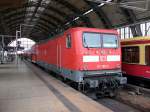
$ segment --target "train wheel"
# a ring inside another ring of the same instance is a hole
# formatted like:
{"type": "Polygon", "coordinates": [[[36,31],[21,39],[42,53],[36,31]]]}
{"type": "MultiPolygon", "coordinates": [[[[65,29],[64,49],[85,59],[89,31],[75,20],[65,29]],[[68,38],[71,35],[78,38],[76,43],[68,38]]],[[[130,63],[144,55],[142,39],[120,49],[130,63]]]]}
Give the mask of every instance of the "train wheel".
{"type": "Polygon", "coordinates": [[[82,90],[82,86],[81,83],[78,83],[78,89],[77,87],[78,91],[80,91],[82,90]]]}

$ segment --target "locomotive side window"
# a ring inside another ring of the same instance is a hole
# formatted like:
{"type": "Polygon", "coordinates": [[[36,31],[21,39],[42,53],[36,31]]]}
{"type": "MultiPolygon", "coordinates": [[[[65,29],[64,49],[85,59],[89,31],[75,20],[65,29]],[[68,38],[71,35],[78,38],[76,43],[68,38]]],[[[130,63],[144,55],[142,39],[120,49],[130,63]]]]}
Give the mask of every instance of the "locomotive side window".
{"type": "Polygon", "coordinates": [[[106,48],[117,48],[118,46],[118,40],[116,35],[106,34],[102,34],[103,40],[103,47],[106,48]]]}
{"type": "Polygon", "coordinates": [[[66,48],[71,48],[71,35],[69,33],[66,38],[66,48]]]}
{"type": "Polygon", "coordinates": [[[101,38],[99,33],[94,33],[86,32],[84,33],[83,34],[83,46],[89,48],[87,47],[92,48],[96,48],[101,47],[101,38]]]}
{"type": "Polygon", "coordinates": [[[150,66],[150,46],[146,46],[145,49],[145,64],[150,66]]]}
{"type": "Polygon", "coordinates": [[[122,60],[123,62],[132,63],[139,63],[139,47],[138,46],[134,46],[132,47],[123,47],[122,50],[122,60]]]}

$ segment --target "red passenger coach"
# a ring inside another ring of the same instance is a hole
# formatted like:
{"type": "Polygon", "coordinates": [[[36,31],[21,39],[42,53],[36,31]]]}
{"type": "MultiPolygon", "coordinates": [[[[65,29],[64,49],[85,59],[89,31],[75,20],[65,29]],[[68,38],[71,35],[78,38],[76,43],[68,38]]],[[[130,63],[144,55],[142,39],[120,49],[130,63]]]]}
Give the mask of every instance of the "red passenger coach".
{"type": "Polygon", "coordinates": [[[121,70],[121,54],[120,41],[116,30],[110,30],[91,28],[82,28],[78,27],[76,28],[71,28],[64,32],[64,33],[60,35],[50,39],[44,42],[39,43],[32,47],[32,61],[45,68],[55,72],[63,77],[71,80],[78,83],[80,87],[80,85],[88,85],[88,87],[92,88],[96,88],[103,92],[103,93],[113,91],[121,85],[126,83],[126,78],[122,77],[121,70]]]}
{"type": "Polygon", "coordinates": [[[148,87],[150,88],[149,83],[150,85],[150,37],[137,37],[135,38],[134,38],[122,40],[121,44],[122,46],[122,62],[123,60],[122,66],[122,70],[125,76],[127,76],[129,80],[128,79],[129,83],[139,84],[137,85],[142,84],[142,85],[144,84],[148,87]]]}

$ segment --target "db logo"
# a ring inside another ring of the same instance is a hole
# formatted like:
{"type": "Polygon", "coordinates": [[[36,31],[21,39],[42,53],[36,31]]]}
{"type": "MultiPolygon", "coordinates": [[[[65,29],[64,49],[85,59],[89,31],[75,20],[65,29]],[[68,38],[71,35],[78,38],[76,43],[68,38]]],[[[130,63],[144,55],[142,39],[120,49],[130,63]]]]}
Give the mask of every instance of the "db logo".
{"type": "Polygon", "coordinates": [[[107,61],[107,57],[105,56],[100,56],[100,61],[107,61]]]}

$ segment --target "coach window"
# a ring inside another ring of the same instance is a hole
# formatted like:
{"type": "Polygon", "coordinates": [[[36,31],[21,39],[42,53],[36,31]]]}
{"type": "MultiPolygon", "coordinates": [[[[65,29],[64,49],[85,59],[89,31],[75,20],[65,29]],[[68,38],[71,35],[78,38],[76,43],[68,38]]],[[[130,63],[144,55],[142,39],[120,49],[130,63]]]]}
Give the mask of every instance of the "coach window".
{"type": "Polygon", "coordinates": [[[134,46],[130,47],[123,47],[122,50],[122,61],[128,63],[139,63],[139,47],[137,46],[134,46]]]}
{"type": "Polygon", "coordinates": [[[66,48],[71,48],[71,35],[69,33],[66,38],[66,48]]]}
{"type": "Polygon", "coordinates": [[[150,66],[150,46],[146,46],[145,49],[145,64],[150,66]]]}

